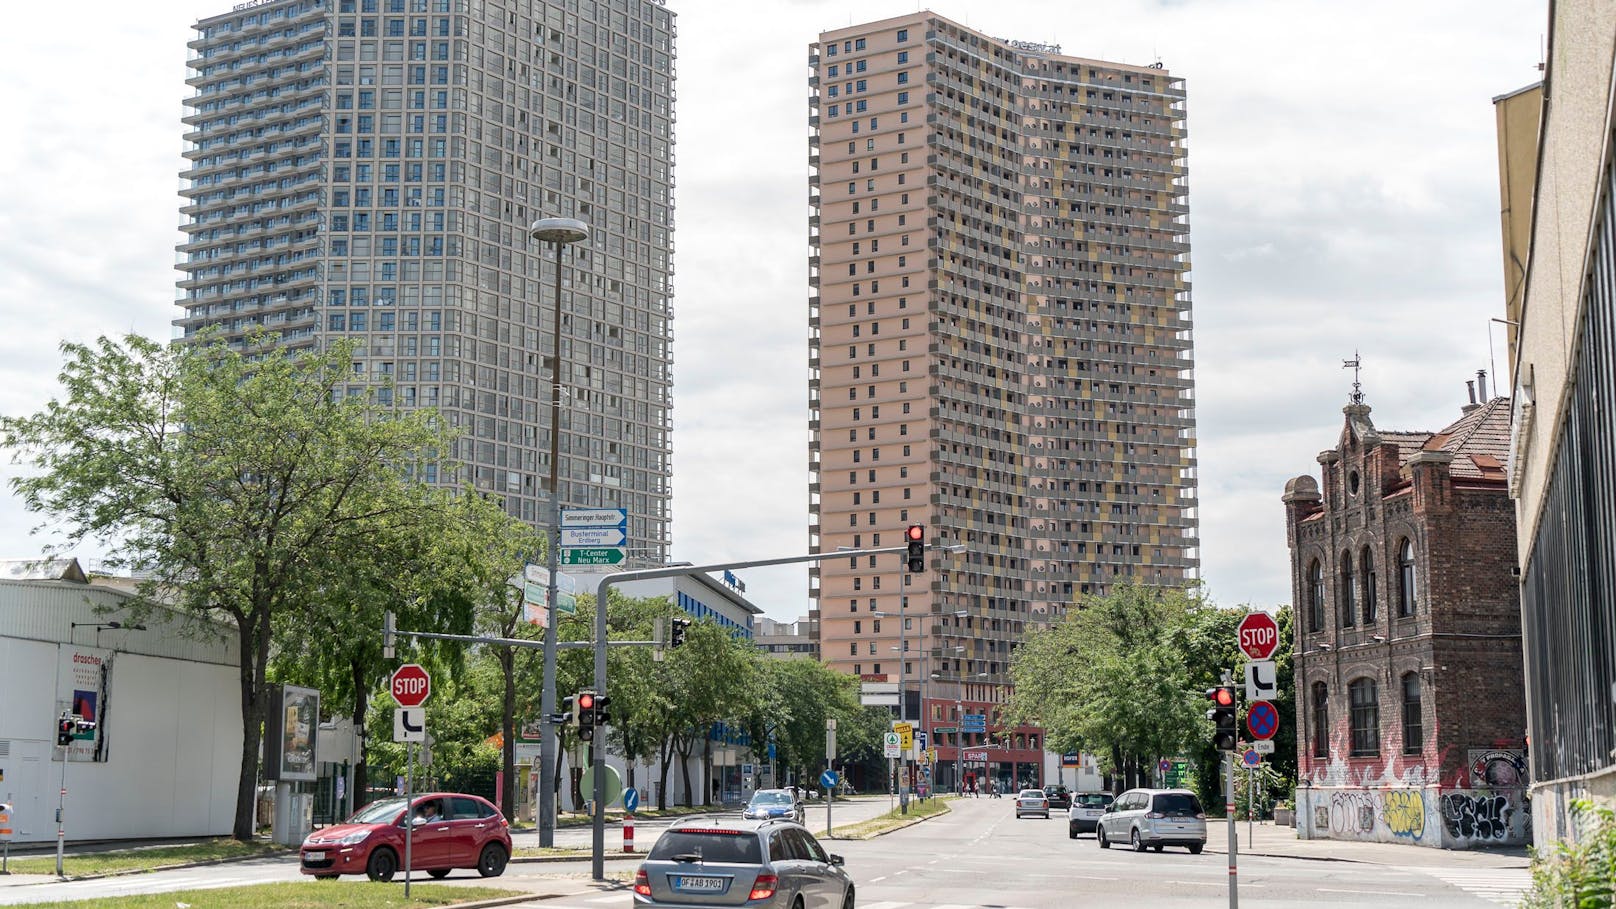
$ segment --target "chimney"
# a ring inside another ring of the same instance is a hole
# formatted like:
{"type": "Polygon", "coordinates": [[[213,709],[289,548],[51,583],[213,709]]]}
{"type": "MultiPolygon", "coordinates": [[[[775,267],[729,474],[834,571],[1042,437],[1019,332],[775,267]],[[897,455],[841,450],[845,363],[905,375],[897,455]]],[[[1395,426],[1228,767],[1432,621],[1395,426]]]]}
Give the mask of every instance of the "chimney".
{"type": "Polygon", "coordinates": [[[1468,380],[1466,382],[1469,400],[1469,404],[1473,405],[1477,404],[1475,381],[1473,380],[1468,380]]]}
{"type": "Polygon", "coordinates": [[[1484,403],[1490,400],[1487,387],[1485,370],[1477,370],[1477,378],[1480,400],[1484,403]]]}

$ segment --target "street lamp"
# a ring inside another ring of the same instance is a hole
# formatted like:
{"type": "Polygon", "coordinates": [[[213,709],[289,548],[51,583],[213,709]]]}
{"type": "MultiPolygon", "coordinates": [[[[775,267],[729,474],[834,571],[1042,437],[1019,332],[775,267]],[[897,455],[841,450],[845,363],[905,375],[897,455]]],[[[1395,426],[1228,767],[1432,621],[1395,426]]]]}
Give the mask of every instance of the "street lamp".
{"type": "MultiPolygon", "coordinates": [[[[549,478],[551,505],[549,544],[547,551],[548,582],[546,623],[543,644],[543,664],[541,712],[546,722],[556,709],[557,624],[555,606],[558,596],[561,501],[559,482],[559,453],[561,381],[562,253],[564,246],[584,241],[589,237],[589,228],[583,221],[567,218],[543,218],[532,223],[530,235],[533,240],[554,245],[555,259],[550,397],[550,445],[549,478]]],[[[555,823],[555,795],[552,785],[556,768],[557,732],[547,727],[541,736],[540,759],[542,776],[539,789],[539,830],[541,847],[553,847],[555,823]]]]}

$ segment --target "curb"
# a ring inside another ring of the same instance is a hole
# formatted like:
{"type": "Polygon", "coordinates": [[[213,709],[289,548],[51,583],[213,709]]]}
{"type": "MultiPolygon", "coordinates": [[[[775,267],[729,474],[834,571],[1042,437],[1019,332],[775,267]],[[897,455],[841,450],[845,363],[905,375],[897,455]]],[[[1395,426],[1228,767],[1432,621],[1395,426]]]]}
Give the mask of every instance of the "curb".
{"type": "MultiPolygon", "coordinates": [[[[1237,855],[1242,856],[1295,859],[1307,861],[1326,862],[1339,862],[1363,864],[1379,864],[1361,859],[1334,856],[1322,856],[1300,855],[1285,853],[1257,852],[1242,850],[1237,855]]],[[[1228,854],[1228,849],[1220,850],[1208,847],[1204,851],[1211,854],[1228,854]]]]}
{"type": "Polygon", "coordinates": [[[882,836],[931,820],[947,816],[952,813],[952,807],[947,810],[925,816],[908,819],[894,826],[862,836],[832,836],[833,831],[827,831],[823,839],[831,841],[867,841],[882,836]]]}

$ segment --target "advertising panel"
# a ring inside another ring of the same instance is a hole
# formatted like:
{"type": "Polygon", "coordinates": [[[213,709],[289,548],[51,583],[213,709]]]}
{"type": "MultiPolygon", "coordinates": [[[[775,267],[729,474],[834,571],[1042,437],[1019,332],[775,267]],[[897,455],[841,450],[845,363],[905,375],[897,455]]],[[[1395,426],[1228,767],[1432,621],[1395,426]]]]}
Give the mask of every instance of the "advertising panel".
{"type": "MultiPolygon", "coordinates": [[[[53,718],[68,713],[90,725],[82,725],[66,751],[67,760],[74,762],[107,761],[105,725],[108,705],[108,685],[112,655],[111,651],[71,645],[60,645],[57,678],[56,709],[53,718]]],[[[60,760],[62,749],[56,749],[54,758],[60,760]]]]}
{"type": "Polygon", "coordinates": [[[265,745],[267,757],[263,771],[266,779],[311,782],[317,780],[316,735],[319,719],[319,694],[317,690],[284,685],[273,698],[265,726],[265,745]]]}

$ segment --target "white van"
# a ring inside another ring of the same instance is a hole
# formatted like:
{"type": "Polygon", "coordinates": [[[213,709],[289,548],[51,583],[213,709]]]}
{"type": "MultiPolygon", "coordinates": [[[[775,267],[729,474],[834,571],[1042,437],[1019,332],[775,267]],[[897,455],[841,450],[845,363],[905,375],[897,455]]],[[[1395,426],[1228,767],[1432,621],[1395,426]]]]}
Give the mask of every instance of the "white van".
{"type": "Polygon", "coordinates": [[[1096,834],[1100,848],[1109,848],[1112,842],[1126,843],[1142,853],[1148,846],[1159,852],[1167,845],[1184,846],[1193,854],[1201,853],[1206,842],[1207,832],[1204,810],[1195,793],[1181,789],[1135,789],[1123,793],[1101,814],[1096,834]]]}

